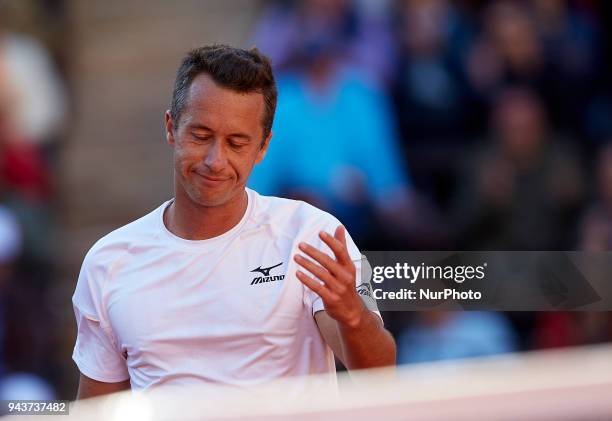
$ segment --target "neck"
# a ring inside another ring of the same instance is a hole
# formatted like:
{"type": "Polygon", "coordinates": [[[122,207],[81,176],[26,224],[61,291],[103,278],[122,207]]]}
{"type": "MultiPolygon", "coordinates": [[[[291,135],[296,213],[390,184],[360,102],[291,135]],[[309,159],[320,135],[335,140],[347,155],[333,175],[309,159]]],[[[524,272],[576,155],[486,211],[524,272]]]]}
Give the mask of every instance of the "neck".
{"type": "Polygon", "coordinates": [[[183,191],[183,194],[176,193],[174,202],[165,210],[163,219],[167,229],[175,235],[182,238],[190,240],[203,240],[213,238],[223,234],[231,229],[239,223],[247,209],[248,201],[247,193],[244,189],[242,192],[223,205],[211,207],[203,206],[193,202],[183,191]]]}

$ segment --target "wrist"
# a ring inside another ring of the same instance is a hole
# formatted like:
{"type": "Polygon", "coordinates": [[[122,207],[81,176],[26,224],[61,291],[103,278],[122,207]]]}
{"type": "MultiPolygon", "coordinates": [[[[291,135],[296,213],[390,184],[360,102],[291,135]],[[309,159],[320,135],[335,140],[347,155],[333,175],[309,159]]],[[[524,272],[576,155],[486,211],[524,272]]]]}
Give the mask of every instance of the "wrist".
{"type": "Polygon", "coordinates": [[[351,317],[346,320],[339,323],[342,329],[347,330],[356,330],[360,328],[363,324],[366,319],[368,310],[362,303],[359,310],[355,312],[355,315],[351,317]]]}

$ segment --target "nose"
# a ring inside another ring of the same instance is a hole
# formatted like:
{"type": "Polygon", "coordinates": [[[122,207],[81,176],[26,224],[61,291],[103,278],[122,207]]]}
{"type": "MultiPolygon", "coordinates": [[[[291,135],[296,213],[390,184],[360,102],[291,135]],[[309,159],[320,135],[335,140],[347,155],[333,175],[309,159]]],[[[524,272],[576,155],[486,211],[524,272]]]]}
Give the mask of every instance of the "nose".
{"type": "Polygon", "coordinates": [[[221,141],[216,139],[210,146],[205,157],[204,162],[205,165],[211,173],[217,173],[222,172],[226,165],[227,161],[227,157],[225,149],[221,141]]]}

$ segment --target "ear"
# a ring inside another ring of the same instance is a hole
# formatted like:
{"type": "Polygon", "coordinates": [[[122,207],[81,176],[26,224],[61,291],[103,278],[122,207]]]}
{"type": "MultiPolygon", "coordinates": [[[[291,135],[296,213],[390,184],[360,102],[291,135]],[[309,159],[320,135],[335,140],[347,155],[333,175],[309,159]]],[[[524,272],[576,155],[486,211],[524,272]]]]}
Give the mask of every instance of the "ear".
{"type": "Polygon", "coordinates": [[[261,145],[256,157],[255,164],[259,164],[264,158],[267,152],[272,136],[273,133],[272,133],[271,131],[261,145]]]}
{"type": "Polygon", "coordinates": [[[175,124],[173,120],[169,110],[166,110],[165,115],[166,140],[169,145],[174,146],[175,142],[174,134],[175,124]]]}

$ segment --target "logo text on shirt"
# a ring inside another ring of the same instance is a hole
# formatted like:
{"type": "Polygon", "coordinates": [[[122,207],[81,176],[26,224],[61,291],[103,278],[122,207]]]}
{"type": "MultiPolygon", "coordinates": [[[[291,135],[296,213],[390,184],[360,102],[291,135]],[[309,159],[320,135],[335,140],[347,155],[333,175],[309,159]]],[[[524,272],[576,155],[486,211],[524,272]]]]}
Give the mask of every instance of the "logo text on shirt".
{"type": "Polygon", "coordinates": [[[275,265],[265,268],[263,268],[260,266],[250,271],[251,272],[259,272],[264,276],[258,276],[252,280],[251,285],[269,282],[283,280],[285,277],[285,275],[277,275],[271,276],[270,273],[271,270],[282,265],[282,262],[275,265]]]}

